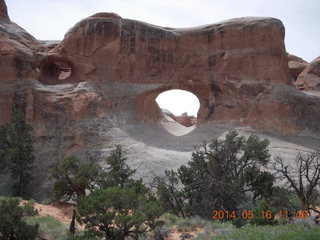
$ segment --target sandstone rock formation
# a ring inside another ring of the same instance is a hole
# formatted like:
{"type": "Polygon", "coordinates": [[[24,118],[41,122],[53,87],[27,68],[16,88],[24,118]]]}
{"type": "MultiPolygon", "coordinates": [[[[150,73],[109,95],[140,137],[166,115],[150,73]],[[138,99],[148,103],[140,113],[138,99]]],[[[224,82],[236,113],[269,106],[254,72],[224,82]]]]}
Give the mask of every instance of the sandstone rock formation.
{"type": "Polygon", "coordinates": [[[288,64],[291,75],[293,79],[293,81],[296,81],[299,74],[307,67],[308,63],[309,62],[307,62],[301,58],[298,57],[290,54],[288,54],[288,64]]]}
{"type": "Polygon", "coordinates": [[[320,56],[319,56],[308,65],[301,73],[298,77],[296,83],[298,89],[305,90],[314,90],[319,91],[320,89],[320,56]]]}
{"type": "Polygon", "coordinates": [[[183,115],[181,116],[174,116],[173,119],[182,125],[186,127],[190,127],[196,124],[196,118],[192,117],[194,116],[183,115]]]}
{"type": "Polygon", "coordinates": [[[16,79],[23,78],[35,78],[37,74],[34,66],[36,61],[36,52],[40,53],[45,50],[40,45],[37,40],[23,29],[9,20],[7,13],[6,3],[2,0],[0,2],[0,60],[0,82],[1,86],[0,91],[0,125],[11,119],[12,109],[19,103],[14,99],[15,92],[13,83],[16,79]]]}
{"type": "Polygon", "coordinates": [[[6,4],[4,0],[0,0],[0,17],[1,19],[5,19],[9,20],[8,11],[7,13],[7,8],[6,4]]]}
{"type": "MultiPolygon", "coordinates": [[[[25,112],[28,120],[34,127],[34,133],[36,160],[35,198],[43,198],[50,186],[48,178],[48,170],[61,159],[74,154],[85,160],[100,162],[116,144],[122,144],[133,167],[139,169],[138,176],[148,179],[168,168],[174,168],[188,161],[194,146],[205,140],[221,136],[230,129],[240,129],[244,134],[253,132],[273,139],[274,151],[278,151],[279,146],[286,146],[288,154],[293,154],[296,150],[314,149],[319,147],[320,126],[320,101],[319,97],[299,91],[292,84],[284,42],[284,27],[280,20],[272,18],[238,18],[210,25],[183,29],[166,28],[124,18],[112,13],[98,13],[81,21],[71,28],[62,41],[56,45],[41,43],[7,18],[0,18],[0,125],[10,120],[13,108],[20,108],[25,112]],[[178,137],[168,133],[160,122],[164,117],[155,100],[158,94],[171,89],[182,89],[193,93],[200,99],[200,107],[197,118],[196,128],[188,134],[178,137]]],[[[3,15],[4,1],[0,0],[1,14],[3,15]]],[[[0,184],[0,192],[7,186],[0,184]]]]}
{"type": "Polygon", "coordinates": [[[186,127],[190,127],[196,124],[197,123],[197,119],[193,116],[190,116],[186,114],[183,114],[179,116],[174,115],[174,114],[169,111],[165,109],[161,109],[162,113],[173,119],[173,120],[186,127]]]}

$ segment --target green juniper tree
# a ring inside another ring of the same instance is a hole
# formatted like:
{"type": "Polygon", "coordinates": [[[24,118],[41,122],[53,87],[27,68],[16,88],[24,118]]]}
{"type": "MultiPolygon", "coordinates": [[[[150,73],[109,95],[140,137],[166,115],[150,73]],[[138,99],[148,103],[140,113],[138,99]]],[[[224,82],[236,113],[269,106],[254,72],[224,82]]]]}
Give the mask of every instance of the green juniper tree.
{"type": "MultiPolygon", "coordinates": [[[[86,190],[92,191],[100,178],[101,169],[98,165],[94,164],[87,163],[83,163],[77,158],[73,156],[65,159],[59,164],[54,168],[51,174],[51,178],[55,181],[53,185],[52,191],[54,200],[71,200],[69,199],[75,200],[86,195],[86,190]]],[[[71,224],[70,225],[69,232],[73,234],[75,233],[75,220],[76,212],[74,208],[71,224]]]]}
{"type": "Polygon", "coordinates": [[[192,158],[187,165],[183,165],[178,169],[177,173],[171,172],[167,172],[163,180],[156,178],[157,186],[157,193],[162,205],[174,213],[182,216],[186,215],[197,215],[206,218],[210,218],[213,210],[231,211],[238,210],[241,203],[248,201],[252,201],[270,195],[273,184],[273,175],[267,172],[261,171],[261,167],[266,165],[269,162],[270,156],[268,152],[268,140],[260,140],[259,137],[252,135],[247,138],[239,136],[237,132],[233,131],[227,134],[224,140],[213,139],[209,144],[205,144],[192,154],[192,158]]]}
{"type": "Polygon", "coordinates": [[[96,164],[87,163],[83,163],[76,157],[72,156],[65,159],[59,164],[54,168],[51,174],[51,178],[54,182],[52,191],[54,200],[62,200],[60,199],[69,200],[76,200],[77,197],[85,196],[86,190],[92,190],[95,186],[100,178],[101,168],[96,164]]]}
{"type": "Polygon", "coordinates": [[[266,172],[260,172],[261,166],[265,166],[269,162],[270,156],[268,152],[268,140],[260,140],[259,137],[252,135],[247,138],[239,136],[237,132],[233,131],[227,134],[224,140],[213,139],[210,143],[192,154],[192,159],[187,165],[183,165],[178,169],[178,173],[189,201],[191,214],[195,214],[204,217],[210,216],[210,211],[207,209],[230,211],[237,210],[240,203],[244,201],[248,201],[249,195],[246,193],[254,193],[254,198],[267,193],[267,190],[261,191],[260,184],[264,184],[264,187],[271,188],[273,183],[272,175],[266,172]],[[263,178],[268,181],[262,181],[263,178]]]}
{"type": "Polygon", "coordinates": [[[165,176],[162,177],[160,176],[155,177],[152,184],[155,189],[160,203],[165,210],[180,217],[186,218],[187,214],[187,200],[185,194],[183,190],[179,189],[180,180],[178,175],[175,171],[171,170],[165,170],[165,176]]]}
{"type": "Polygon", "coordinates": [[[85,224],[86,228],[85,234],[82,238],[95,239],[95,237],[109,239],[122,240],[128,237],[131,239],[138,239],[147,232],[154,230],[158,226],[163,223],[157,219],[164,213],[151,192],[143,183],[141,179],[135,181],[132,177],[135,171],[130,168],[126,163],[127,159],[123,155],[122,149],[120,145],[116,145],[116,147],[106,159],[108,166],[106,171],[100,175],[102,181],[98,182],[98,187],[88,195],[77,199],[78,215],[78,221],[85,224]]]}
{"type": "Polygon", "coordinates": [[[80,216],[78,219],[80,223],[84,223],[86,228],[85,235],[90,237],[95,236],[111,240],[123,240],[130,236],[133,239],[139,239],[140,236],[154,229],[163,223],[157,219],[164,213],[157,203],[157,202],[143,194],[137,193],[135,188],[131,188],[123,189],[118,186],[105,189],[98,189],[88,196],[77,199],[78,211],[80,216]]]}
{"type": "Polygon", "coordinates": [[[13,198],[5,199],[0,201],[0,240],[35,240],[38,232],[38,225],[28,225],[23,219],[23,217],[29,215],[26,213],[30,213],[30,209],[25,210],[23,206],[19,206],[20,200],[13,198]]]}
{"type": "Polygon", "coordinates": [[[24,115],[20,110],[16,110],[13,115],[12,121],[0,127],[0,169],[1,173],[10,173],[11,177],[15,182],[13,185],[13,196],[28,197],[28,186],[31,180],[31,171],[33,167],[33,163],[35,158],[33,154],[32,138],[30,133],[33,129],[32,126],[27,123],[24,115]]]}
{"type": "Polygon", "coordinates": [[[107,168],[107,172],[104,173],[103,181],[100,184],[102,188],[104,188],[112,186],[118,186],[122,188],[125,188],[130,186],[134,181],[132,177],[136,170],[132,170],[126,163],[127,159],[123,155],[123,153],[121,145],[116,145],[115,148],[106,159],[106,162],[108,166],[107,168]]]}

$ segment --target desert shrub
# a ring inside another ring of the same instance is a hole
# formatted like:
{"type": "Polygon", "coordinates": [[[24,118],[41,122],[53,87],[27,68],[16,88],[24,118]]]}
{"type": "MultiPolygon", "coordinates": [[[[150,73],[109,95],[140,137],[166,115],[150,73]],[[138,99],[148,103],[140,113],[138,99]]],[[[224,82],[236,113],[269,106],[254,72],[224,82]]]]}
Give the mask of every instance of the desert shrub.
{"type": "Polygon", "coordinates": [[[188,205],[187,204],[187,200],[184,191],[178,188],[179,185],[182,185],[178,175],[179,174],[172,170],[165,170],[165,176],[159,176],[155,177],[152,184],[156,191],[157,196],[159,201],[161,205],[165,210],[165,211],[176,215],[185,218],[187,215],[188,210],[186,209],[188,205]]]}
{"type": "Polygon", "coordinates": [[[243,226],[245,227],[235,229],[231,232],[227,233],[220,233],[212,239],[219,240],[271,240],[269,239],[276,240],[316,240],[320,238],[320,227],[310,229],[303,226],[298,226],[294,224],[281,225],[271,226],[267,225],[263,226],[256,226],[247,224],[249,225],[243,226]]]}
{"type": "Polygon", "coordinates": [[[81,162],[76,156],[72,156],[65,159],[59,164],[55,166],[51,174],[51,177],[54,181],[52,192],[54,200],[58,200],[65,199],[69,200],[71,199],[75,200],[76,198],[81,196],[85,196],[86,190],[92,190],[99,178],[99,174],[102,172],[99,166],[95,164],[81,162]]]}
{"type": "Polygon", "coordinates": [[[50,216],[44,216],[42,217],[31,217],[26,219],[26,221],[30,224],[38,224],[39,226],[39,237],[52,239],[57,240],[64,240],[68,238],[68,227],[56,219],[50,216]]]}
{"type": "Polygon", "coordinates": [[[33,207],[33,206],[35,202],[35,200],[31,199],[31,200],[24,202],[21,206],[23,210],[23,215],[26,216],[34,216],[38,215],[38,210],[33,207]]]}
{"type": "Polygon", "coordinates": [[[23,207],[19,206],[20,200],[14,198],[5,199],[0,201],[0,239],[3,240],[11,239],[18,240],[32,240],[36,238],[38,231],[38,224],[28,224],[24,219],[25,213],[23,207]]]}
{"type": "Polygon", "coordinates": [[[253,210],[254,216],[254,218],[250,220],[250,223],[256,225],[273,225],[277,223],[277,222],[275,219],[275,215],[276,211],[275,208],[274,208],[267,203],[266,199],[261,199],[255,203],[253,210]]]}
{"type": "Polygon", "coordinates": [[[165,233],[169,233],[173,230],[176,229],[177,231],[182,233],[192,231],[196,231],[200,229],[203,229],[202,237],[207,236],[212,236],[214,227],[214,224],[210,221],[205,220],[199,217],[182,218],[175,215],[166,213],[161,218],[164,222],[164,224],[160,229],[167,232],[165,233]]]}
{"type": "Polygon", "coordinates": [[[97,237],[103,237],[107,239],[122,240],[129,237],[136,239],[147,232],[162,224],[162,223],[158,218],[164,213],[157,203],[144,194],[138,193],[135,187],[124,189],[119,186],[115,187],[110,187],[106,189],[97,189],[88,196],[77,199],[79,216],[78,221],[86,225],[86,229],[85,234],[90,234],[97,237]]]}
{"type": "Polygon", "coordinates": [[[172,230],[172,228],[168,227],[164,225],[165,226],[157,226],[154,231],[153,236],[152,236],[154,240],[163,240],[168,238],[170,233],[172,230]]]}
{"type": "Polygon", "coordinates": [[[315,220],[315,216],[310,216],[307,218],[296,218],[293,223],[295,224],[293,225],[301,226],[307,228],[318,228],[320,227],[316,224],[315,220]]]}
{"type": "Polygon", "coordinates": [[[51,204],[52,200],[53,199],[47,198],[43,199],[41,202],[41,204],[46,205],[47,205],[51,204]]]}
{"type": "Polygon", "coordinates": [[[203,218],[211,219],[213,210],[221,211],[229,211],[238,210],[240,204],[246,201],[253,201],[262,197],[268,197],[271,193],[274,179],[271,173],[267,172],[261,171],[261,166],[266,166],[270,159],[270,155],[268,151],[268,140],[260,140],[259,137],[252,135],[247,138],[239,136],[237,132],[233,131],[227,134],[224,140],[214,139],[208,144],[205,144],[197,150],[192,153],[192,158],[187,165],[183,165],[179,168],[177,173],[173,171],[167,171],[165,175],[164,179],[155,179],[157,183],[156,188],[158,197],[165,209],[177,215],[184,216],[199,216],[203,218]],[[183,186],[179,191],[179,183],[183,186]]]}

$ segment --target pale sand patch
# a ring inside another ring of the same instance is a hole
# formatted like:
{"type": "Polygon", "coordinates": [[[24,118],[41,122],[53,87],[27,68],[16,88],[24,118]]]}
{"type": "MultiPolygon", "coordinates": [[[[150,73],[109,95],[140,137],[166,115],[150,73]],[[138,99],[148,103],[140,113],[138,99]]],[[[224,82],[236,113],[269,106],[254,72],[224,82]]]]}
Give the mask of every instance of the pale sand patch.
{"type": "Polygon", "coordinates": [[[45,216],[49,216],[53,217],[64,224],[70,224],[73,212],[73,205],[74,204],[58,202],[60,203],[53,203],[49,205],[45,205],[36,203],[34,204],[34,208],[38,210],[38,215],[42,217],[45,216]]]}

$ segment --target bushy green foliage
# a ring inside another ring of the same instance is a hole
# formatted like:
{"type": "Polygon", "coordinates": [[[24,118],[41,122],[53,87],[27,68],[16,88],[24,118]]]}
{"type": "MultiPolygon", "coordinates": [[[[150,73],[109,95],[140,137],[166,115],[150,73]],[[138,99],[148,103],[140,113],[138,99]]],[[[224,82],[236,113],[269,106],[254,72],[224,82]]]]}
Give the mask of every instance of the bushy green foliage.
{"type": "Polygon", "coordinates": [[[13,198],[8,199],[0,200],[0,240],[9,240],[13,239],[18,240],[32,240],[36,238],[38,231],[38,224],[32,225],[27,224],[23,218],[26,215],[23,207],[19,206],[19,199],[13,198]]]}
{"type": "Polygon", "coordinates": [[[252,210],[253,210],[254,218],[250,220],[250,223],[254,225],[273,225],[277,223],[277,222],[275,219],[275,214],[277,213],[276,209],[271,206],[267,201],[266,199],[262,199],[258,201],[257,201],[254,206],[252,210]]]}
{"type": "Polygon", "coordinates": [[[270,159],[268,151],[268,140],[260,140],[259,137],[252,135],[247,138],[239,136],[237,132],[233,131],[227,134],[224,140],[213,139],[208,145],[204,144],[204,146],[192,154],[192,158],[187,165],[183,165],[178,169],[178,173],[171,172],[167,172],[164,179],[156,179],[157,185],[157,193],[162,203],[167,209],[171,208],[171,212],[176,214],[184,211],[188,211],[190,215],[198,215],[205,218],[210,218],[213,210],[233,211],[238,209],[239,204],[248,200],[250,196],[246,193],[252,193],[253,199],[270,195],[273,182],[273,177],[270,173],[260,171],[261,166],[266,166],[270,159]],[[177,190],[180,182],[183,186],[182,190],[177,190]]]}
{"type": "MultiPolygon", "coordinates": [[[[86,195],[86,190],[90,190],[94,189],[97,184],[100,180],[101,176],[101,168],[96,164],[87,163],[83,163],[76,157],[72,156],[63,160],[63,162],[54,168],[51,174],[51,178],[55,180],[52,191],[52,193],[54,200],[68,200],[72,199],[75,200],[80,197],[86,195]]],[[[76,212],[75,209],[70,223],[69,232],[72,234],[74,234],[76,230],[75,226],[76,212]]]]}
{"type": "Polygon", "coordinates": [[[292,213],[294,213],[300,210],[300,203],[299,199],[293,191],[283,188],[284,187],[275,186],[272,190],[272,194],[268,199],[271,205],[277,212],[282,211],[288,211],[289,215],[289,218],[292,219],[292,213]]]}
{"type": "Polygon", "coordinates": [[[275,180],[273,175],[269,172],[263,171],[261,171],[257,166],[253,165],[249,166],[245,169],[243,179],[244,177],[244,182],[246,183],[253,195],[253,200],[254,200],[260,197],[261,198],[265,198],[271,196],[272,194],[274,180],[275,180]]]}
{"type": "Polygon", "coordinates": [[[38,210],[33,207],[34,201],[28,201],[24,203],[21,206],[23,210],[24,216],[29,216],[27,217],[36,216],[38,214],[38,210]]]}
{"type": "Polygon", "coordinates": [[[99,166],[95,164],[87,163],[83,163],[76,157],[72,156],[63,160],[63,162],[55,167],[52,172],[51,177],[55,182],[54,183],[52,192],[55,200],[66,199],[75,199],[80,196],[84,196],[86,190],[92,190],[100,177],[101,170],[99,166]]]}
{"type": "MultiPolygon", "coordinates": [[[[160,218],[164,223],[165,224],[157,229],[158,236],[166,237],[164,238],[167,239],[172,231],[174,230],[182,233],[184,232],[186,233],[192,231],[201,231],[201,238],[198,239],[210,239],[213,235],[213,230],[214,226],[210,220],[208,221],[196,216],[194,217],[189,217],[185,218],[179,217],[176,215],[166,213],[160,218]]],[[[219,227],[224,227],[222,226],[224,225],[219,223],[219,227]]]]}
{"type": "MultiPolygon", "coordinates": [[[[41,217],[30,217],[25,220],[30,224],[38,224],[39,226],[39,231],[38,238],[41,239],[63,240],[66,240],[79,239],[74,236],[70,235],[68,232],[68,226],[65,225],[53,217],[51,216],[45,216],[41,217]]],[[[83,234],[80,231],[79,234],[83,234]]]]}
{"type": "Polygon", "coordinates": [[[187,206],[185,194],[181,189],[178,189],[178,185],[180,184],[180,180],[178,175],[175,171],[171,170],[166,170],[164,178],[159,176],[154,178],[153,182],[153,186],[155,187],[158,198],[160,203],[166,211],[181,217],[185,218],[187,215],[187,206]]]}
{"type": "Polygon", "coordinates": [[[179,175],[189,199],[191,213],[205,217],[209,217],[212,210],[237,210],[239,204],[247,198],[246,192],[253,191],[256,195],[261,194],[261,190],[257,187],[261,177],[260,167],[266,165],[270,158],[268,151],[268,140],[260,140],[259,137],[251,135],[247,139],[242,136],[238,136],[238,132],[232,131],[227,134],[224,140],[213,139],[210,143],[192,154],[192,159],[187,166],[183,165],[178,170],[179,175]],[[250,177],[248,177],[248,172],[250,172],[250,177]]]}
{"type": "Polygon", "coordinates": [[[138,239],[140,235],[152,230],[161,223],[158,219],[163,212],[156,202],[149,199],[144,195],[136,192],[136,189],[132,188],[123,189],[118,186],[105,189],[96,189],[93,193],[86,197],[82,197],[77,200],[78,210],[80,216],[79,221],[86,224],[86,235],[90,234],[98,237],[102,237],[109,239],[122,240],[129,236],[134,239],[138,239]]]}
{"type": "Polygon", "coordinates": [[[115,148],[106,159],[107,166],[108,164],[107,171],[101,176],[103,176],[102,181],[100,184],[101,188],[105,188],[115,186],[120,186],[121,188],[125,188],[130,186],[133,182],[132,176],[135,172],[135,170],[133,170],[128,166],[126,162],[127,158],[126,159],[123,155],[123,151],[121,145],[116,145],[115,148]]]}
{"type": "Polygon", "coordinates": [[[14,112],[12,121],[6,125],[0,126],[0,172],[4,174],[5,173],[10,172],[11,178],[15,180],[15,182],[12,188],[14,196],[18,196],[26,198],[28,197],[28,186],[31,180],[31,171],[33,167],[33,163],[35,158],[33,154],[32,139],[30,133],[33,129],[31,125],[27,124],[24,114],[18,110],[14,112]]]}

